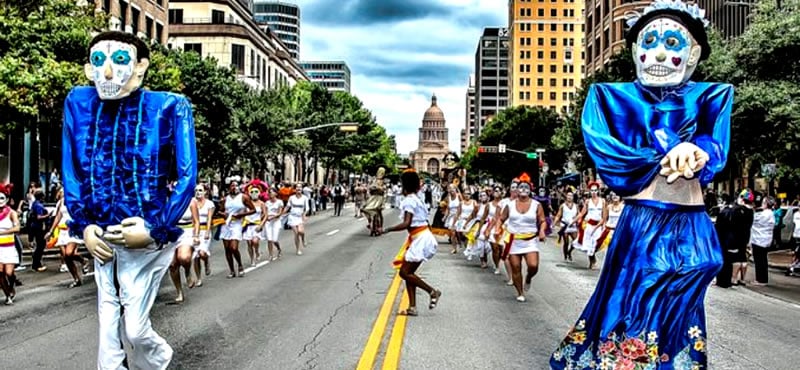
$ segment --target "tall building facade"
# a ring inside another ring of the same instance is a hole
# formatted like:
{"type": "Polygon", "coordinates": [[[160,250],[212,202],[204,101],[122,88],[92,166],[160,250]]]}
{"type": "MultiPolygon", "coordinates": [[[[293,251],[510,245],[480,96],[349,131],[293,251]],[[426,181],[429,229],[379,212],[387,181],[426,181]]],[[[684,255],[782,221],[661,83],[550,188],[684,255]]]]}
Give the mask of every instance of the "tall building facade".
{"type": "Polygon", "coordinates": [[[756,3],[756,0],[738,0],[734,1],[724,0],[699,0],[695,2],[706,11],[706,17],[710,22],[713,27],[718,29],[726,39],[731,39],[737,37],[742,34],[751,21],[749,15],[756,3]]]}
{"type": "Polygon", "coordinates": [[[127,32],[136,35],[141,38],[145,38],[163,44],[167,43],[168,33],[168,18],[169,0],[104,0],[95,2],[98,8],[109,14],[109,29],[127,32]]]}
{"type": "Polygon", "coordinates": [[[346,62],[342,61],[303,61],[299,63],[306,73],[311,81],[321,85],[330,91],[344,91],[349,93],[351,89],[351,72],[346,62]]]}
{"type": "Polygon", "coordinates": [[[283,1],[272,1],[256,0],[253,6],[254,18],[259,25],[266,27],[275,32],[288,49],[290,54],[295,60],[299,60],[300,46],[300,9],[298,5],[283,1]]]}
{"type": "Polygon", "coordinates": [[[425,171],[432,175],[438,175],[443,163],[444,157],[449,153],[448,134],[448,130],[443,112],[438,106],[435,94],[431,97],[431,106],[425,111],[422,122],[422,126],[419,129],[419,140],[417,150],[411,152],[409,156],[410,161],[414,168],[420,171],[425,171]]]}
{"type": "Polygon", "coordinates": [[[169,12],[170,35],[168,42],[169,48],[179,48],[185,51],[194,51],[204,57],[213,57],[223,66],[234,69],[239,78],[255,89],[265,89],[283,85],[293,86],[296,82],[309,79],[298,63],[292,58],[287,49],[272,31],[262,29],[253,19],[251,11],[247,6],[252,1],[242,0],[215,0],[211,1],[185,0],[171,0],[169,12]]]}
{"type": "Polygon", "coordinates": [[[481,131],[492,117],[507,106],[509,101],[509,33],[507,28],[485,28],[478,44],[475,55],[475,127],[468,133],[471,138],[476,138],[480,136],[481,131]]]}
{"type": "Polygon", "coordinates": [[[511,42],[509,73],[511,102],[513,106],[522,105],[540,106],[552,109],[560,113],[567,110],[581,84],[584,63],[582,41],[585,30],[585,26],[583,13],[585,1],[579,0],[537,0],[509,0],[509,26],[511,42]]]}
{"type": "Polygon", "coordinates": [[[465,153],[470,144],[475,143],[478,137],[476,123],[476,91],[475,74],[471,74],[469,78],[469,83],[467,91],[465,95],[465,127],[462,131],[461,136],[461,154],[465,153]]]}

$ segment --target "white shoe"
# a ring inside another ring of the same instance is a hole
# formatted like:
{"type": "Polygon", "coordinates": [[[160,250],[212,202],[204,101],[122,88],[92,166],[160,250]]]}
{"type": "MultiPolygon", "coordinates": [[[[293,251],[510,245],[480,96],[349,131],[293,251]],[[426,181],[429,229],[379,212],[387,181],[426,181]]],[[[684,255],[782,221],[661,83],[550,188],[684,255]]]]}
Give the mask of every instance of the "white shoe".
{"type": "Polygon", "coordinates": [[[509,286],[513,286],[514,284],[512,280],[510,280],[506,282],[506,285],[509,286]]]}
{"type": "Polygon", "coordinates": [[[525,296],[519,296],[515,299],[519,302],[526,302],[526,300],[525,296]]]}
{"type": "Polygon", "coordinates": [[[473,257],[474,256],[470,255],[467,257],[467,261],[472,261],[473,259],[473,257]]]}
{"type": "Polygon", "coordinates": [[[498,275],[500,274],[500,270],[498,269],[494,269],[494,275],[498,275]]]}
{"type": "Polygon", "coordinates": [[[297,251],[297,255],[299,256],[304,254],[303,253],[302,251],[297,251]]]}
{"type": "Polygon", "coordinates": [[[66,265],[65,264],[61,264],[59,271],[59,272],[64,273],[69,271],[66,265]]]}

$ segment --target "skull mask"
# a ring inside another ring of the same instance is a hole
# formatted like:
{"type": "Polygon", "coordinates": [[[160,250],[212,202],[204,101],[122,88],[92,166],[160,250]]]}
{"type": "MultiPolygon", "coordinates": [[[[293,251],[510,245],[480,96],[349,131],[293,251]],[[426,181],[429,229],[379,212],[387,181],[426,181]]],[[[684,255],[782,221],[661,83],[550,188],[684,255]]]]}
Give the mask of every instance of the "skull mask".
{"type": "Polygon", "coordinates": [[[694,39],[686,27],[677,21],[669,17],[659,17],[653,19],[642,28],[638,35],[637,41],[632,46],[632,51],[637,68],[637,76],[642,85],[656,87],[666,87],[678,85],[689,80],[700,60],[702,48],[694,39]]]}
{"type": "Polygon", "coordinates": [[[118,100],[128,96],[141,86],[144,75],[149,65],[149,60],[145,57],[140,58],[135,44],[109,39],[102,39],[91,46],[89,53],[89,61],[85,66],[85,76],[94,83],[101,100],[118,100]]]}

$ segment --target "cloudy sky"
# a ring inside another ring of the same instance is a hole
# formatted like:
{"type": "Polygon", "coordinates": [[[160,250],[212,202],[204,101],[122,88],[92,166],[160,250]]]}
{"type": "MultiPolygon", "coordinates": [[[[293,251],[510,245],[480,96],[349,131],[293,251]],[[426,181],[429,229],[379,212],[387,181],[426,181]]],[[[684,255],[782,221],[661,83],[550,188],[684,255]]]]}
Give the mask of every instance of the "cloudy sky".
{"type": "Polygon", "coordinates": [[[405,154],[417,147],[418,131],[424,111],[429,107],[431,94],[435,93],[447,121],[451,150],[460,151],[460,131],[465,125],[465,97],[469,75],[474,70],[474,53],[484,27],[503,27],[507,22],[507,0],[295,0],[301,9],[301,60],[345,60],[351,69],[351,89],[378,118],[378,122],[397,138],[398,152],[405,154]]]}

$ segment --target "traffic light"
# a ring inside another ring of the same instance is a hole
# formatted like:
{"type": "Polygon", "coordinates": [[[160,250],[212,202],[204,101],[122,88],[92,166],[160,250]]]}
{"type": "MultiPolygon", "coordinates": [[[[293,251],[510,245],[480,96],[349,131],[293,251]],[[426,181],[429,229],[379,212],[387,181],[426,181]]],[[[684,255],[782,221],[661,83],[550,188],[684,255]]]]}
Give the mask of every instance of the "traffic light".
{"type": "Polygon", "coordinates": [[[478,148],[477,152],[480,153],[485,153],[485,148],[483,147],[478,147],[478,148]]]}

